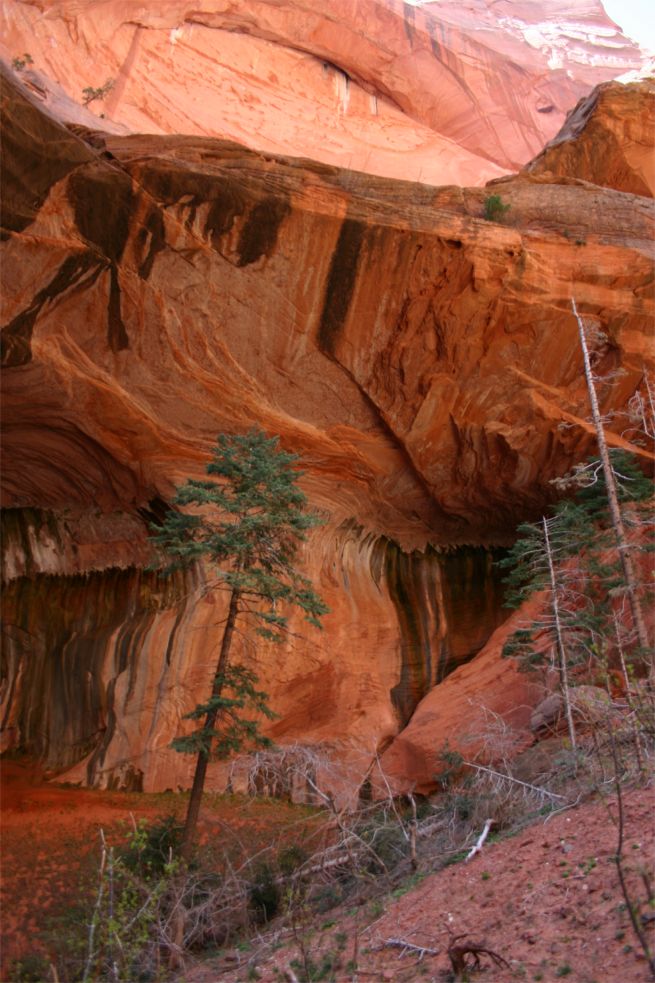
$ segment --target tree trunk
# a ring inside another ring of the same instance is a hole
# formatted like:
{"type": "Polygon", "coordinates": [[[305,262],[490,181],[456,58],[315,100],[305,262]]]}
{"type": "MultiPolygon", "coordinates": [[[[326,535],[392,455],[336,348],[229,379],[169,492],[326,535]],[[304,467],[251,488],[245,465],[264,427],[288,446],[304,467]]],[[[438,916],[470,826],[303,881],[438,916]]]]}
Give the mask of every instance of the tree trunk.
{"type": "MultiPolygon", "coordinates": [[[[639,644],[645,655],[648,651],[648,637],[642,610],[637,591],[637,581],[630,549],[625,532],[618,500],[617,490],[608,450],[593,377],[583,321],[578,312],[575,301],[572,297],[572,309],[578,323],[579,335],[583,356],[585,374],[592,412],[592,416],[596,432],[600,458],[604,474],[608,501],[612,524],[614,529],[628,597],[639,644]]],[[[651,675],[655,676],[655,665],[651,657],[651,675]]]]}
{"type": "MultiPolygon", "coordinates": [[[[183,859],[188,860],[190,856],[198,820],[209,758],[209,754],[201,751],[198,755],[182,838],[181,853],[183,859]]],[[[235,587],[231,594],[227,619],[225,627],[211,695],[216,697],[221,695],[223,684],[219,680],[226,670],[228,665],[231,645],[238,609],[239,592],[235,587]]],[[[218,716],[218,709],[211,709],[207,714],[204,724],[204,729],[213,729],[218,716]]]]}
{"type": "Polygon", "coordinates": [[[546,518],[542,516],[543,531],[548,562],[552,597],[552,605],[555,623],[558,655],[559,661],[562,696],[564,703],[568,729],[572,750],[577,751],[577,743],[570,698],[570,694],[568,682],[568,669],[559,609],[559,600],[550,540],[546,518]]]}

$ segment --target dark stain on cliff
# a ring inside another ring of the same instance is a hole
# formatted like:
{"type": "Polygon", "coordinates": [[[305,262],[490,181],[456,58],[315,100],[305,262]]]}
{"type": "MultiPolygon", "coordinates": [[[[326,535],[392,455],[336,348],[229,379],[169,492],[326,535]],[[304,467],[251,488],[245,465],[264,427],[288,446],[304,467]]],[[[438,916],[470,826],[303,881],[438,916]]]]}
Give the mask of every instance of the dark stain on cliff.
{"type": "Polygon", "coordinates": [[[128,337],[121,315],[120,287],[117,268],[126,245],[133,202],[132,180],[123,172],[116,169],[109,169],[96,164],[80,169],[69,177],[67,192],[74,211],[79,232],[110,261],[110,284],[109,288],[107,342],[114,354],[128,346],[128,337]]]}
{"type": "Polygon", "coordinates": [[[403,725],[407,724],[416,706],[432,685],[433,673],[433,645],[436,640],[436,629],[438,625],[437,596],[438,556],[430,554],[405,554],[394,544],[388,543],[385,556],[385,575],[390,595],[395,607],[400,627],[401,641],[401,662],[400,679],[389,695],[403,725]]]}
{"type": "Polygon", "coordinates": [[[31,224],[52,187],[76,167],[92,159],[92,151],[62,126],[46,115],[24,95],[0,65],[0,89],[2,104],[0,119],[2,126],[2,179],[0,183],[0,198],[3,230],[0,238],[7,239],[10,233],[21,231],[31,224]]]}
{"type": "Polygon", "coordinates": [[[117,169],[111,169],[95,164],[77,170],[68,180],[67,194],[75,215],[76,224],[81,234],[92,243],[110,260],[115,263],[120,261],[129,234],[129,223],[133,200],[132,183],[128,175],[117,169]]]}
{"type": "Polygon", "coordinates": [[[325,354],[334,355],[337,338],[346,320],[357,278],[357,267],[367,227],[362,221],[346,218],[342,225],[330,266],[318,335],[318,345],[325,354]]]}
{"type": "Polygon", "coordinates": [[[409,3],[405,2],[403,4],[403,20],[405,32],[411,48],[413,46],[413,42],[416,28],[415,27],[416,8],[409,3]]]}
{"type": "Polygon", "coordinates": [[[239,260],[237,265],[241,267],[251,264],[262,256],[270,256],[275,246],[280,226],[291,210],[287,199],[279,196],[268,196],[258,203],[250,210],[240,231],[238,245],[239,260]]]}
{"type": "MultiPolygon", "coordinates": [[[[184,211],[184,224],[189,229],[193,228],[199,208],[206,207],[202,231],[217,251],[223,254],[225,236],[232,232],[237,222],[242,219],[237,242],[237,266],[245,267],[263,256],[270,256],[276,244],[280,226],[291,210],[287,197],[283,194],[262,196],[261,189],[247,187],[246,181],[233,178],[225,174],[216,175],[186,170],[172,170],[158,163],[156,167],[146,167],[141,177],[142,184],[163,207],[180,204],[184,211]]],[[[153,240],[156,234],[149,228],[153,240]]]]}
{"type": "MultiPolygon", "coordinates": [[[[2,683],[14,696],[8,720],[16,728],[10,746],[38,757],[48,769],[57,771],[67,768],[89,756],[87,777],[90,785],[95,782],[119,720],[134,709],[136,676],[143,646],[158,610],[184,610],[190,582],[187,574],[177,573],[167,577],[155,571],[115,570],[70,577],[42,575],[18,578],[2,589],[3,623],[11,628],[3,637],[2,683]],[[127,683],[117,700],[117,680],[122,677],[127,683]]],[[[116,783],[138,789],[139,773],[132,768],[126,778],[121,771],[116,783]]]]}
{"type": "Polygon", "coordinates": [[[383,564],[387,587],[398,617],[401,638],[400,661],[400,678],[389,694],[403,726],[409,721],[417,705],[430,689],[456,668],[475,656],[504,617],[500,579],[494,567],[492,553],[482,548],[464,548],[444,555],[429,549],[424,553],[403,553],[394,543],[386,542],[383,564]]]}
{"type": "Polygon", "coordinates": [[[151,273],[156,255],[165,247],[165,229],[163,216],[160,208],[156,206],[150,208],[142,226],[137,233],[135,246],[142,256],[138,268],[138,272],[141,279],[147,280],[151,273]]]}
{"type": "Polygon", "coordinates": [[[107,339],[110,349],[115,353],[128,347],[129,339],[121,315],[121,303],[120,286],[118,280],[118,271],[116,265],[112,264],[110,271],[110,281],[108,311],[108,326],[107,339]]]}
{"type": "Polygon", "coordinates": [[[243,214],[246,209],[246,204],[242,187],[236,182],[221,178],[218,188],[216,186],[216,178],[212,182],[211,191],[207,192],[206,196],[199,195],[194,199],[195,207],[209,201],[209,207],[205,221],[204,229],[205,235],[209,235],[212,244],[215,249],[220,250],[222,236],[230,232],[237,218],[243,214]]]}
{"type": "Polygon", "coordinates": [[[169,207],[181,203],[180,207],[184,209],[185,228],[191,229],[195,222],[198,208],[208,205],[202,233],[209,238],[214,248],[219,249],[222,237],[231,231],[235,221],[247,211],[247,195],[242,182],[221,174],[209,174],[184,168],[162,161],[145,166],[139,177],[140,183],[162,207],[169,207]]]}
{"type": "Polygon", "coordinates": [[[52,280],[34,296],[32,303],[9,322],[0,333],[0,345],[1,363],[3,367],[18,367],[29,363],[32,357],[31,342],[34,326],[39,315],[44,306],[72,288],[82,286],[88,289],[95,281],[105,267],[89,251],[74,254],[66,258],[52,280]]]}
{"type": "Polygon", "coordinates": [[[462,89],[472,101],[475,101],[474,93],[464,79],[462,73],[459,69],[459,61],[458,57],[451,48],[450,29],[444,22],[427,17],[426,24],[430,38],[430,44],[433,56],[452,77],[458,87],[462,89]]]}

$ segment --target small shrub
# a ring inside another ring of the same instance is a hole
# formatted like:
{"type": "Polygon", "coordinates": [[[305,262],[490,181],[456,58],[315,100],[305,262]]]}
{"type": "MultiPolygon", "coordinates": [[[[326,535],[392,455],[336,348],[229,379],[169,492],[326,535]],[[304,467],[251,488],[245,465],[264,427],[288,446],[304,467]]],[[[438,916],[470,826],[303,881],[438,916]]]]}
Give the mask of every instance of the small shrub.
{"type": "Polygon", "coordinates": [[[249,894],[250,904],[258,918],[263,922],[271,920],[278,912],[280,904],[280,890],[275,880],[274,872],[268,863],[262,861],[255,870],[254,878],[250,885],[249,894]]]}
{"type": "Polygon", "coordinates": [[[119,852],[119,858],[126,869],[143,877],[147,880],[163,876],[168,865],[173,861],[181,846],[183,827],[172,814],[149,825],[144,821],[139,822],[131,836],[127,848],[119,852]]]}
{"type": "Polygon", "coordinates": [[[25,955],[19,959],[14,960],[9,967],[8,983],[41,983],[41,981],[51,978],[51,970],[49,960],[42,955],[33,953],[25,955]]]}
{"type": "Polygon", "coordinates": [[[22,57],[14,57],[12,60],[12,64],[13,68],[17,71],[22,71],[29,65],[33,65],[33,59],[29,53],[24,53],[22,57]]]}
{"type": "Polygon", "coordinates": [[[294,844],[281,850],[278,855],[278,866],[281,873],[287,876],[289,876],[296,872],[308,859],[309,855],[300,845],[294,844]]]}
{"type": "Polygon", "coordinates": [[[317,890],[311,892],[310,897],[312,905],[317,912],[321,914],[331,910],[343,902],[343,893],[337,885],[327,883],[329,884],[321,885],[317,890]]]}
{"type": "Polygon", "coordinates": [[[504,203],[500,195],[496,194],[488,197],[484,203],[484,218],[488,221],[497,222],[509,211],[511,207],[509,203],[504,203]]]}
{"type": "Polygon", "coordinates": [[[87,87],[82,90],[83,100],[83,105],[88,106],[92,101],[99,100],[103,100],[114,87],[114,79],[107,79],[104,85],[98,88],[90,87],[92,86],[87,87]]]}

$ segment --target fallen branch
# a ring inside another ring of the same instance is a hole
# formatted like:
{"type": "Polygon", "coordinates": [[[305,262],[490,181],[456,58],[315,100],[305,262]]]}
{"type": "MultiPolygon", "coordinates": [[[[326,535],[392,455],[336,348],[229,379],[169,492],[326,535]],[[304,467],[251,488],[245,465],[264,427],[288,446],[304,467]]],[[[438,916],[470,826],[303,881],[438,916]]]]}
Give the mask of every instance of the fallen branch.
{"type": "Polygon", "coordinates": [[[390,938],[385,940],[376,948],[395,947],[402,949],[398,958],[403,958],[407,953],[418,954],[420,962],[425,955],[435,956],[439,954],[439,950],[430,948],[425,946],[421,946],[403,939],[397,938],[390,938]]]}
{"type": "Polygon", "coordinates": [[[466,863],[480,851],[487,837],[491,827],[494,823],[494,819],[487,819],[483,829],[477,841],[466,857],[464,862],[466,863]]]}
{"type": "Polygon", "coordinates": [[[488,767],[463,760],[463,764],[476,770],[485,772],[493,776],[509,782],[514,783],[542,794],[558,799],[565,800],[566,797],[552,792],[547,789],[522,781],[504,773],[496,771],[488,767]]]}

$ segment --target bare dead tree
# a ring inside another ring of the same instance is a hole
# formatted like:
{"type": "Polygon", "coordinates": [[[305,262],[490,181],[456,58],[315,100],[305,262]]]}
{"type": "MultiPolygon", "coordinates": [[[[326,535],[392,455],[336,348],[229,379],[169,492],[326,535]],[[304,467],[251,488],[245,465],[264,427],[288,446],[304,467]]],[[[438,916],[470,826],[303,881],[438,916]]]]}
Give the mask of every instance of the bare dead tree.
{"type": "MultiPolygon", "coordinates": [[[[604,425],[600,411],[588,347],[584,320],[579,313],[573,297],[571,303],[573,313],[577,321],[580,343],[583,356],[585,376],[601,462],[605,479],[606,491],[612,524],[615,535],[627,593],[629,600],[632,616],[640,647],[644,652],[648,651],[649,644],[647,631],[637,587],[637,578],[629,542],[627,538],[619,504],[616,484],[608,450],[604,425]]],[[[651,677],[655,681],[655,661],[651,654],[651,677]]]]}
{"type": "Polygon", "coordinates": [[[551,603],[555,625],[555,631],[558,655],[560,680],[570,742],[573,751],[577,751],[577,743],[570,698],[568,675],[567,656],[562,625],[560,616],[558,582],[556,578],[548,526],[548,521],[542,516],[542,524],[551,588],[551,603]]]}

